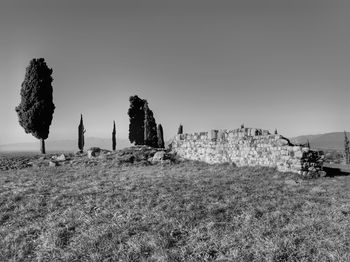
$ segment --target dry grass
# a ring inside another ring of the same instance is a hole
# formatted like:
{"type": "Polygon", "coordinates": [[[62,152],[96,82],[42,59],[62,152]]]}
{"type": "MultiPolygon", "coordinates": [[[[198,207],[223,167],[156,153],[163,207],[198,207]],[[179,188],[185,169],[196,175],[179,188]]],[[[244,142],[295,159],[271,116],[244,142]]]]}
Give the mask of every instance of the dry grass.
{"type": "Polygon", "coordinates": [[[186,162],[175,165],[137,166],[114,166],[104,163],[88,169],[80,166],[62,166],[54,168],[31,168],[0,172],[0,261],[350,261],[350,176],[328,177],[315,180],[298,180],[294,174],[283,174],[268,168],[237,168],[227,165],[209,165],[193,162],[186,162]]]}

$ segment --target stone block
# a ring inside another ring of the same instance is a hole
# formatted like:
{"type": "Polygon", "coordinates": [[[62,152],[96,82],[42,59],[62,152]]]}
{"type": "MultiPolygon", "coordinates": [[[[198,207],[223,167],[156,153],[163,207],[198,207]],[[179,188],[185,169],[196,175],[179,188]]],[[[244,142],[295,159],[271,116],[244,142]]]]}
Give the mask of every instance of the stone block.
{"type": "Polygon", "coordinates": [[[218,130],[211,130],[209,137],[210,140],[212,141],[216,141],[218,136],[218,130]]]}
{"type": "Polygon", "coordinates": [[[225,137],[226,133],[222,130],[221,129],[218,133],[218,135],[217,135],[219,140],[222,140],[220,141],[227,139],[225,137]]]}
{"type": "Polygon", "coordinates": [[[293,151],[300,151],[301,149],[301,147],[299,146],[293,146],[293,151]]]}
{"type": "Polygon", "coordinates": [[[293,151],[293,146],[288,146],[285,148],[289,151],[293,151]]]}
{"type": "Polygon", "coordinates": [[[284,139],[285,138],[280,138],[277,142],[279,146],[284,146],[289,144],[288,140],[284,139]]]}
{"type": "Polygon", "coordinates": [[[303,147],[302,150],[304,152],[308,153],[310,150],[311,149],[307,147],[303,147]]]}
{"type": "Polygon", "coordinates": [[[263,136],[266,136],[270,134],[271,133],[267,130],[263,130],[262,133],[263,136]]]}
{"type": "Polygon", "coordinates": [[[294,157],[298,158],[302,158],[303,154],[303,152],[301,151],[295,151],[294,153],[294,157]]]}

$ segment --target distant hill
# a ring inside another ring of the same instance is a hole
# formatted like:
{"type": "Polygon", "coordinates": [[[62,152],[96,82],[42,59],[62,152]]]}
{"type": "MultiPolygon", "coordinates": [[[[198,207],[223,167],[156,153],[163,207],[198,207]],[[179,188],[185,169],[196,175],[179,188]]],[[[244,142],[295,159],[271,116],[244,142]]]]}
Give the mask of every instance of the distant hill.
{"type": "MultiPolygon", "coordinates": [[[[77,140],[54,140],[52,141],[48,140],[45,144],[47,151],[77,151],[78,149],[77,140]]],[[[39,140],[37,143],[33,142],[34,143],[20,143],[12,144],[0,145],[0,151],[4,152],[5,151],[39,151],[39,140]]],[[[85,144],[84,148],[87,149],[94,146],[99,147],[105,149],[111,150],[112,143],[110,139],[105,138],[87,137],[85,140],[85,144]]],[[[130,142],[126,139],[117,139],[117,149],[122,149],[131,146],[130,142]]]]}
{"type": "MultiPolygon", "coordinates": [[[[300,136],[293,138],[291,138],[291,141],[295,143],[306,143],[308,139],[309,140],[311,148],[321,149],[325,150],[326,149],[343,150],[344,146],[344,132],[334,132],[330,133],[321,134],[313,135],[306,135],[300,136]]],[[[347,131],[347,135],[350,140],[350,133],[348,132],[347,131]]]]}
{"type": "MultiPolygon", "coordinates": [[[[344,146],[344,132],[333,132],[331,133],[320,134],[312,135],[304,135],[296,137],[290,139],[292,143],[301,144],[305,143],[309,140],[311,148],[320,149],[324,149],[343,150],[344,146]]],[[[46,140],[46,149],[49,153],[49,151],[78,151],[77,140],[46,140]]],[[[21,143],[0,145],[0,152],[9,151],[39,151],[39,140],[38,142],[28,143],[21,143]]],[[[111,150],[111,138],[106,138],[86,137],[85,140],[85,148],[87,149],[94,146],[99,147],[105,149],[111,150]]],[[[126,139],[117,139],[117,149],[122,149],[131,146],[130,142],[126,139]]],[[[170,143],[172,139],[169,139],[166,143],[167,146],[170,143]]],[[[348,132],[347,134],[350,140],[350,133],[348,132]]]]}

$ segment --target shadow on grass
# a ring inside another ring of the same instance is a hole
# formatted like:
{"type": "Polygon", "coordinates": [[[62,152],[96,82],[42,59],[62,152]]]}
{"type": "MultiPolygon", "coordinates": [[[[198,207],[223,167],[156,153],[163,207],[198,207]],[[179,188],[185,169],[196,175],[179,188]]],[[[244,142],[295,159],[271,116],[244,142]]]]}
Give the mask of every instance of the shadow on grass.
{"type": "Polygon", "coordinates": [[[323,170],[328,174],[325,176],[329,177],[344,176],[349,176],[350,174],[350,173],[348,170],[347,172],[339,168],[329,167],[324,167],[323,170]]]}

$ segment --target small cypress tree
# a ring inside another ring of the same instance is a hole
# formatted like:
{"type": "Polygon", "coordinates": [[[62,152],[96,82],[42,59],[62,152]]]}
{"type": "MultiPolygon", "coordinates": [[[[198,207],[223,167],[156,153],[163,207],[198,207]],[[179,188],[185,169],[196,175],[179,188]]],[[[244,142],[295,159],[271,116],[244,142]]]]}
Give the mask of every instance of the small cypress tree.
{"type": "Polygon", "coordinates": [[[277,129],[275,129],[274,134],[277,135],[278,134],[277,129]]]}
{"type": "Polygon", "coordinates": [[[181,123],[178,129],[178,133],[176,134],[183,134],[183,126],[181,123]]]}
{"type": "Polygon", "coordinates": [[[20,92],[21,96],[21,102],[15,109],[18,115],[19,123],[24,129],[26,133],[30,133],[36,138],[41,140],[41,153],[45,155],[45,139],[47,139],[49,134],[49,128],[51,124],[55,107],[53,103],[53,95],[52,80],[53,82],[52,74],[53,70],[48,67],[43,57],[38,59],[32,59],[26,69],[25,79],[22,83],[20,92]]]}
{"type": "Polygon", "coordinates": [[[81,153],[82,151],[83,153],[84,144],[85,140],[84,142],[84,133],[86,132],[85,128],[84,130],[83,117],[81,113],[80,125],[79,123],[78,130],[78,147],[81,153]]]}
{"type": "Polygon", "coordinates": [[[244,124],[241,124],[241,129],[245,128],[244,127],[244,124]]]}
{"type": "Polygon", "coordinates": [[[310,147],[310,143],[308,138],[307,140],[307,144],[306,145],[309,149],[310,147]]]}
{"type": "Polygon", "coordinates": [[[116,149],[116,132],[115,121],[113,121],[113,125],[112,138],[112,150],[115,151],[116,149]]]}
{"type": "Polygon", "coordinates": [[[349,148],[349,140],[345,131],[344,132],[344,160],[345,164],[349,164],[350,149],[349,148]]]}
{"type": "Polygon", "coordinates": [[[158,142],[158,148],[165,148],[164,143],[163,133],[163,129],[161,124],[158,124],[157,132],[158,142]]]}

